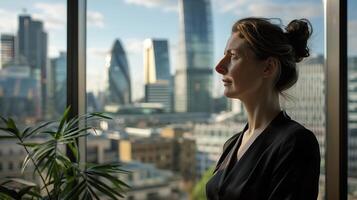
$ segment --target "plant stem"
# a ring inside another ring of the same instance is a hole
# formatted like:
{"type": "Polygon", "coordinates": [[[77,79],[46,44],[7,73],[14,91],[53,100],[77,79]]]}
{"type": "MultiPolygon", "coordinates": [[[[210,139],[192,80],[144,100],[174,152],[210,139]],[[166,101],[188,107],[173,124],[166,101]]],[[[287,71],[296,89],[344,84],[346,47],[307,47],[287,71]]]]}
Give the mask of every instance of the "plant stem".
{"type": "Polygon", "coordinates": [[[49,198],[50,199],[52,199],[49,191],[47,187],[47,185],[44,178],[43,177],[37,165],[34,160],[29,151],[25,145],[23,145],[23,141],[19,136],[18,138],[20,141],[25,150],[33,163],[35,167],[35,169],[39,175],[42,180],[44,185],[49,198]]]}

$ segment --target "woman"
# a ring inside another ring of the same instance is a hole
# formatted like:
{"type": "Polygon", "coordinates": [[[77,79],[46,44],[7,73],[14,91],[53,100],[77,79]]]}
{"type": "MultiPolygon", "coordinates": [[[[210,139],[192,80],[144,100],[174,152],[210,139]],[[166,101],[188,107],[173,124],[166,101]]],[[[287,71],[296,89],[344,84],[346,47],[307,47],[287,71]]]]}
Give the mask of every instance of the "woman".
{"type": "Polygon", "coordinates": [[[284,30],[278,25],[272,23],[270,19],[260,18],[246,18],[238,21],[233,26],[231,36],[228,41],[225,51],[224,56],[215,68],[217,72],[221,74],[225,89],[224,93],[227,97],[241,100],[248,114],[248,122],[243,130],[232,137],[224,144],[223,152],[217,163],[213,176],[206,185],[206,192],[208,200],[263,200],[298,199],[305,200],[316,199],[318,195],[320,160],[319,145],[313,133],[291,118],[280,108],[279,95],[297,82],[297,72],[296,63],[309,56],[309,50],[306,43],[312,32],[311,23],[305,19],[291,21],[284,30]]]}

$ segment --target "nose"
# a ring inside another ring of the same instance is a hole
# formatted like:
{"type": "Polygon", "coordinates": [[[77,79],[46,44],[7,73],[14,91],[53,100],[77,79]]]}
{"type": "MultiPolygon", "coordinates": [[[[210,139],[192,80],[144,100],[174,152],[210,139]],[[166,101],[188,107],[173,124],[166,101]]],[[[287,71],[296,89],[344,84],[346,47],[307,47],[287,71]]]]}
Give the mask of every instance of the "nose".
{"type": "Polygon", "coordinates": [[[227,73],[228,71],[226,66],[225,65],[224,59],[222,59],[217,65],[215,68],[216,72],[218,72],[218,73],[223,75],[227,73]]]}

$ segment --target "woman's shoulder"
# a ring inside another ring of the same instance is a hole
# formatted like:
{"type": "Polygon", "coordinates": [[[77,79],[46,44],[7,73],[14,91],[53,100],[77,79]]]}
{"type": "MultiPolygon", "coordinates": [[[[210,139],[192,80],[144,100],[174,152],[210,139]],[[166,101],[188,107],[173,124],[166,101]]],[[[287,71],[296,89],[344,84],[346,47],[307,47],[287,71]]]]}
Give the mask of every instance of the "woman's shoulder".
{"type": "Polygon", "coordinates": [[[300,138],[304,139],[315,138],[316,140],[315,134],[309,129],[300,123],[292,119],[288,119],[281,127],[278,127],[283,133],[286,137],[287,138],[300,138]]]}
{"type": "Polygon", "coordinates": [[[315,134],[309,129],[295,120],[290,119],[286,121],[282,125],[274,128],[276,128],[276,136],[279,138],[281,145],[285,146],[292,147],[299,149],[303,149],[303,148],[312,150],[319,151],[319,146],[318,141],[315,134]]]}

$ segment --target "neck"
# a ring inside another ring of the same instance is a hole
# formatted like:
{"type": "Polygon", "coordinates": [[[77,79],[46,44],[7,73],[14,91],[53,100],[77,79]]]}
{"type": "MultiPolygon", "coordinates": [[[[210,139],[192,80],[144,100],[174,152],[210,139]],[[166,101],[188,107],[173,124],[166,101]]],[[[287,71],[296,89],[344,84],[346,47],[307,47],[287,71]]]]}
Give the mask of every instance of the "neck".
{"type": "Polygon", "coordinates": [[[258,93],[261,95],[257,95],[253,98],[250,98],[246,100],[242,100],[242,102],[244,106],[248,116],[248,123],[249,125],[247,130],[247,134],[250,135],[256,130],[260,130],[262,131],[277,115],[281,110],[279,100],[279,96],[276,92],[275,94],[269,93],[258,93]]]}

